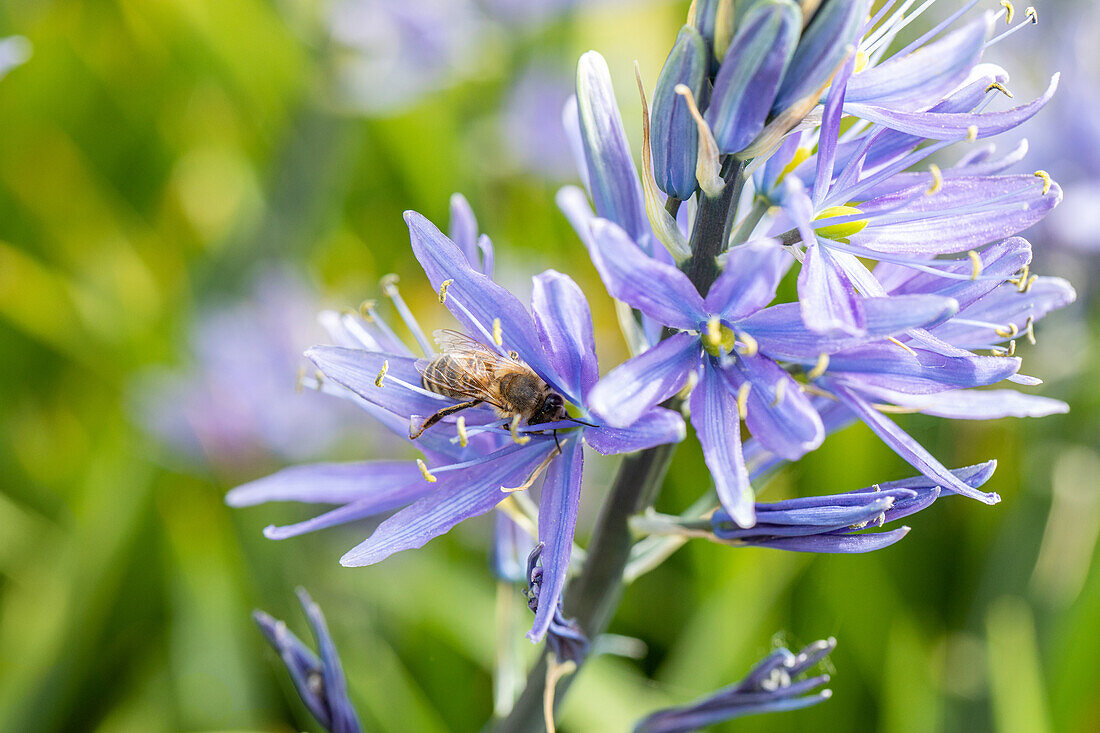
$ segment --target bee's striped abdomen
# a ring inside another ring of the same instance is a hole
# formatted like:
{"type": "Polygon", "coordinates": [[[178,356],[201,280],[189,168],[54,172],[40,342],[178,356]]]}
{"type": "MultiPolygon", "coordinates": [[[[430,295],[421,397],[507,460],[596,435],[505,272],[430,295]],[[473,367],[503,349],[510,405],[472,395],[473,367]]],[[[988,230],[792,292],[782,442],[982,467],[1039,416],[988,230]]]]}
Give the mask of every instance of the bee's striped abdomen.
{"type": "Polygon", "coordinates": [[[448,354],[443,354],[431,360],[422,372],[422,386],[430,392],[455,399],[467,399],[471,392],[476,391],[477,383],[455,358],[448,354]]]}

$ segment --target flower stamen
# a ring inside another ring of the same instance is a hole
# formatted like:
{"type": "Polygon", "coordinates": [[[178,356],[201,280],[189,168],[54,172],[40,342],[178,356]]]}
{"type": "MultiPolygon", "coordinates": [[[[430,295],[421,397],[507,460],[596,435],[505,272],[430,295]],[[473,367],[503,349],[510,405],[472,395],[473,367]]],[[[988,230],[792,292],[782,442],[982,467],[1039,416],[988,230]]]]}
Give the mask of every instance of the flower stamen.
{"type": "Polygon", "coordinates": [[[430,472],[426,464],[423,460],[418,458],[416,461],[418,467],[423,477],[429,483],[434,483],[437,481],[437,477],[430,472]]]}
{"type": "Polygon", "coordinates": [[[811,380],[815,380],[820,377],[826,372],[830,360],[828,354],[824,353],[821,353],[811,371],[806,374],[807,378],[811,380]]]}
{"type": "Polygon", "coordinates": [[[1043,185],[1042,194],[1045,195],[1049,192],[1053,184],[1053,180],[1047,171],[1041,169],[1034,172],[1034,176],[1042,179],[1043,185]]]}
{"type": "Polygon", "coordinates": [[[918,356],[912,348],[900,341],[894,337],[887,337],[887,340],[893,343],[909,353],[914,356],[918,356]]]}
{"type": "Polygon", "coordinates": [[[987,86],[985,91],[988,92],[995,89],[1001,92],[1009,98],[1013,98],[1014,96],[1011,91],[1006,88],[1002,83],[994,81],[987,86]]]}
{"type": "Polygon", "coordinates": [[[468,435],[466,429],[465,417],[461,415],[457,417],[456,424],[456,429],[460,446],[465,449],[468,445],[468,435]]]}
{"type": "Polygon", "coordinates": [[[447,279],[442,282],[439,288],[438,293],[439,303],[444,305],[446,300],[448,287],[453,283],[453,279],[447,279]]]}
{"type": "Polygon", "coordinates": [[[925,191],[926,195],[932,195],[937,193],[942,189],[944,180],[941,170],[936,164],[930,164],[929,169],[933,179],[932,185],[925,191]]]}
{"type": "Polygon", "coordinates": [[[381,368],[374,382],[376,387],[381,388],[383,387],[384,379],[388,371],[389,367],[388,360],[384,360],[381,368]]]}
{"type": "Polygon", "coordinates": [[[524,445],[531,441],[530,436],[520,435],[517,431],[523,415],[517,414],[514,415],[509,424],[509,429],[513,442],[520,445],[524,445]]]}
{"type": "Polygon", "coordinates": [[[786,379],[780,379],[775,386],[775,397],[770,406],[775,407],[781,404],[784,401],[787,385],[786,379]]]}
{"type": "Polygon", "coordinates": [[[738,390],[736,401],[738,412],[740,419],[743,420],[747,418],[748,400],[752,384],[745,381],[738,390]]]}
{"type": "Polygon", "coordinates": [[[492,337],[494,342],[498,347],[503,346],[502,329],[500,318],[494,318],[492,326],[492,337]]]}
{"type": "Polygon", "coordinates": [[[981,274],[984,268],[984,265],[978,253],[974,250],[967,251],[967,253],[972,265],[970,281],[976,281],[981,274]]]}

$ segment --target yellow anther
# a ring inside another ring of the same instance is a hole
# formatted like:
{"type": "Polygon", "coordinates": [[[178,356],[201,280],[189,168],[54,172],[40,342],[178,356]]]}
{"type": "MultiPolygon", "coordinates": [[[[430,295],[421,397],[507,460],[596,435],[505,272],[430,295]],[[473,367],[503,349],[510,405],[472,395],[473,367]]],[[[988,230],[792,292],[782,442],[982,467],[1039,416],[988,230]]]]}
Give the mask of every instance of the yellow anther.
{"type": "Polygon", "coordinates": [[[418,458],[416,461],[418,467],[425,480],[430,483],[434,483],[438,480],[429,470],[427,466],[423,460],[418,458]]]}
{"type": "Polygon", "coordinates": [[[295,391],[299,393],[303,391],[304,386],[303,382],[306,374],[306,368],[303,366],[301,366],[298,371],[296,376],[295,385],[295,391]]]}
{"type": "Polygon", "coordinates": [[[824,353],[821,353],[811,371],[807,373],[807,378],[811,380],[815,380],[820,377],[826,372],[830,360],[828,354],[824,353]]]}
{"type": "Polygon", "coordinates": [[[324,377],[323,373],[319,370],[315,370],[314,377],[316,383],[315,388],[318,392],[322,389],[324,377]]]}
{"type": "Polygon", "coordinates": [[[740,387],[738,391],[736,401],[739,417],[743,420],[747,418],[748,400],[751,389],[751,383],[745,381],[740,387]]]}
{"type": "Polygon", "coordinates": [[[497,346],[502,346],[503,344],[501,323],[499,318],[494,318],[492,326],[492,336],[493,340],[497,346]]]}
{"type": "Polygon", "coordinates": [[[384,379],[389,370],[388,360],[384,360],[381,368],[375,380],[375,385],[379,388],[383,387],[384,379]]]}
{"type": "Polygon", "coordinates": [[[1014,14],[1015,12],[1013,4],[1007,0],[1001,0],[1000,5],[1006,9],[1006,25],[1011,25],[1014,18],[1014,14]]]}
{"type": "Polygon", "coordinates": [[[1034,330],[1034,316],[1028,316],[1025,325],[1024,332],[1030,344],[1035,345],[1036,341],[1034,330]]]}
{"type": "Polygon", "coordinates": [[[380,278],[380,285],[384,293],[389,297],[396,289],[396,285],[399,281],[399,276],[393,273],[389,273],[380,278]]]}
{"type": "Polygon", "coordinates": [[[516,414],[513,417],[509,425],[509,429],[513,442],[520,445],[526,444],[532,439],[528,436],[522,435],[517,432],[522,415],[516,414]]]}
{"type": "Polygon", "coordinates": [[[460,446],[464,448],[468,446],[468,435],[466,429],[465,419],[464,416],[459,416],[456,421],[456,428],[460,446]]]}
{"type": "Polygon", "coordinates": [[[1030,20],[1032,24],[1037,24],[1038,21],[1037,16],[1037,10],[1033,6],[1029,6],[1025,11],[1025,16],[1030,20]]]}
{"type": "Polygon", "coordinates": [[[374,322],[374,312],[377,302],[371,298],[362,302],[359,307],[359,312],[362,318],[368,322],[374,322]]]}
{"type": "Polygon", "coordinates": [[[968,127],[967,131],[966,142],[973,142],[978,139],[979,130],[976,125],[972,125],[968,127]]]}
{"type": "Polygon", "coordinates": [[[759,349],[758,341],[748,333],[741,333],[736,336],[744,344],[744,348],[741,353],[746,356],[754,356],[758,353],[759,349]]]}
{"type": "Polygon", "coordinates": [[[449,279],[442,282],[439,288],[438,292],[438,296],[440,304],[444,304],[447,296],[447,291],[449,286],[453,283],[453,279],[449,279]]]}
{"type": "MultiPolygon", "coordinates": [[[[828,225],[815,229],[817,234],[827,239],[842,240],[860,232],[867,226],[869,220],[863,219],[837,224],[828,225]]],[[[814,222],[833,218],[855,216],[862,214],[861,210],[855,207],[846,205],[829,207],[823,210],[815,217],[814,222]]]]}
{"type": "Polygon", "coordinates": [[[1005,326],[1001,326],[994,329],[997,336],[1004,338],[1013,338],[1019,334],[1019,328],[1014,323],[1010,323],[1005,326]]]}
{"type": "Polygon", "coordinates": [[[1036,171],[1033,175],[1043,180],[1043,185],[1042,194],[1045,195],[1050,191],[1053,181],[1051,177],[1047,171],[1041,169],[1036,171]]]}
{"type": "Polygon", "coordinates": [[[704,350],[709,354],[716,357],[732,353],[736,342],[736,335],[731,329],[721,323],[717,317],[713,316],[708,320],[705,332],[701,334],[701,339],[704,350]]]}
{"type": "Polygon", "coordinates": [[[999,82],[994,81],[988,85],[985,91],[988,92],[995,89],[1003,93],[1009,98],[1013,98],[1014,95],[1004,85],[999,82]]]}
{"type": "Polygon", "coordinates": [[[870,61],[870,55],[864,51],[860,51],[856,53],[855,62],[855,67],[853,73],[859,73],[867,67],[870,61]]]}
{"type": "Polygon", "coordinates": [[[932,195],[937,193],[942,189],[944,180],[940,168],[934,164],[930,164],[929,169],[933,179],[932,185],[925,191],[926,195],[932,195]]]}
{"type": "Polygon", "coordinates": [[[914,356],[917,356],[916,352],[910,347],[893,337],[887,337],[887,341],[888,340],[914,356]]]}
{"type": "Polygon", "coordinates": [[[971,250],[966,253],[971,262],[972,268],[970,280],[975,281],[980,275],[983,270],[984,265],[978,253],[974,250],[971,250]]]}
{"type": "Polygon", "coordinates": [[[1032,286],[1037,280],[1039,276],[1037,275],[1030,275],[1026,281],[1022,283],[1020,288],[1020,292],[1025,293],[1029,292],[1032,286]]]}
{"type": "Polygon", "coordinates": [[[1013,340],[1009,342],[1009,346],[1006,350],[1005,347],[995,346],[991,349],[991,353],[993,356],[1008,357],[1014,356],[1015,352],[1016,342],[1017,341],[1013,340]]]}
{"type": "Polygon", "coordinates": [[[790,162],[783,169],[777,178],[777,183],[781,182],[786,176],[800,165],[811,156],[813,152],[812,148],[804,146],[799,146],[795,151],[790,162]]]}
{"type": "Polygon", "coordinates": [[[776,384],[775,397],[771,404],[771,407],[775,407],[781,404],[784,401],[787,384],[786,379],[780,379],[776,384]]]}

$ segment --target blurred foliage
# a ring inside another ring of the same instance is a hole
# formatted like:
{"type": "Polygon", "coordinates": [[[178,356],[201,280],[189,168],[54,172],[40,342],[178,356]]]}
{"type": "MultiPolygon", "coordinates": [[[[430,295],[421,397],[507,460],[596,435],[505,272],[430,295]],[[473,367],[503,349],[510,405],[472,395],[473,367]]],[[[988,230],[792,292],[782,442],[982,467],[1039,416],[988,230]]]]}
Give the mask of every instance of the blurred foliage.
{"type": "MultiPolygon", "coordinates": [[[[13,0],[0,9],[0,36],[23,34],[33,43],[33,58],[0,81],[0,360],[7,372],[0,394],[0,731],[313,730],[284,673],[248,617],[259,606],[304,632],[291,588],[304,584],[326,611],[365,724],[372,731],[476,730],[491,715],[493,649],[500,635],[514,642],[528,620],[518,588],[498,589],[485,566],[487,521],[471,521],[446,537],[369,569],[343,570],[335,560],[371,527],[346,527],[277,544],[262,539],[261,527],[304,516],[299,507],[271,506],[232,512],[221,501],[227,488],[280,466],[271,455],[239,465],[186,461],[145,434],[131,404],[133,379],[151,365],[187,366],[188,329],[205,305],[243,297],[256,269],[287,261],[320,287],[329,305],[350,306],[377,294],[376,278],[392,271],[404,276],[404,295],[431,324],[446,323],[408,250],[401,212],[410,207],[444,223],[449,193],[463,190],[498,245],[500,279],[524,294],[530,275],[548,266],[570,272],[592,296],[605,370],[624,355],[609,300],[552,199],[559,183],[508,165],[494,117],[519,65],[532,58],[568,72],[580,51],[596,46],[608,57],[632,135],[639,133],[631,60],[651,84],[685,9],[682,4],[612,4],[492,41],[471,77],[384,118],[351,115],[333,98],[323,8],[306,0],[13,0]]],[[[991,487],[1005,498],[996,509],[950,497],[911,519],[914,530],[901,544],[873,555],[821,557],[693,543],[629,588],[612,631],[644,640],[650,650],[641,662],[601,656],[591,664],[564,707],[564,731],[621,730],[647,710],[689,699],[737,679],[774,644],[792,646],[835,634],[833,700],[805,711],[739,721],[731,730],[1034,731],[1100,730],[1100,576],[1093,562],[1099,518],[1100,432],[1097,303],[1088,298],[1044,323],[1038,347],[1025,347],[1025,370],[1048,380],[1043,393],[1070,401],[1071,415],[973,425],[912,416],[901,422],[950,466],[1001,458],[991,487]]],[[[831,437],[823,449],[778,475],[765,499],[847,490],[913,472],[861,426],[831,437]]],[[[677,511],[697,497],[706,480],[697,444],[690,438],[679,451],[658,508],[677,511]]],[[[1085,285],[1097,266],[1037,238],[1037,268],[1085,285]]],[[[581,533],[590,525],[612,467],[604,465],[589,475],[581,533]]],[[[333,447],[335,458],[369,457],[370,440],[333,447]]],[[[1064,69],[1063,94],[1074,94],[1073,69],[1064,69]]],[[[314,398],[295,394],[287,373],[285,400],[314,398]]],[[[1049,110],[1032,124],[1058,125],[1049,110]]]]}

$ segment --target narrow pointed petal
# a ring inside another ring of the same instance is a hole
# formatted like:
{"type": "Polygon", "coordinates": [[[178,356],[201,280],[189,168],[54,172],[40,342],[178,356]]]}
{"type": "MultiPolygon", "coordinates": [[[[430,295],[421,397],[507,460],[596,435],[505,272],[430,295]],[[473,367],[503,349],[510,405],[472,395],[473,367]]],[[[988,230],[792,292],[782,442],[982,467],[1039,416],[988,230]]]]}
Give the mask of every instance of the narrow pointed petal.
{"type": "Polygon", "coordinates": [[[772,109],[776,115],[823,86],[831,77],[848,51],[848,46],[855,43],[858,34],[867,17],[871,0],[851,0],[847,2],[831,1],[823,4],[802,34],[792,60],[788,66],[772,109]]]}
{"type": "Polygon", "coordinates": [[[851,103],[846,105],[845,111],[852,115],[897,131],[932,140],[949,140],[980,139],[1000,134],[1021,125],[1041,110],[1052,97],[1058,86],[1059,74],[1054,74],[1044,94],[1032,101],[1005,111],[976,113],[970,112],[951,113],[924,111],[902,111],[871,104],[851,103]]]}
{"type": "Polygon", "coordinates": [[[691,421],[702,446],[705,462],[712,474],[718,496],[724,510],[742,527],[750,527],[755,523],[754,496],[741,448],[740,423],[736,397],[718,367],[708,361],[700,380],[690,397],[691,421]]]}
{"type": "Polygon", "coordinates": [[[629,427],[645,413],[678,392],[685,384],[690,373],[697,369],[702,349],[698,337],[687,333],[677,333],[638,356],[623,363],[602,378],[590,392],[588,407],[610,427],[629,427]]]}
{"type": "Polygon", "coordinates": [[[587,165],[589,189],[599,215],[618,224],[637,241],[648,235],[649,227],[644,206],[643,193],[627,140],[606,61],[596,51],[589,51],[580,58],[577,73],[577,98],[581,137],[587,165]]]}
{"type": "Polygon", "coordinates": [[[934,335],[954,345],[966,348],[984,348],[989,344],[1005,340],[1005,336],[997,334],[993,328],[977,325],[973,322],[983,322],[998,324],[1009,330],[1014,326],[1018,332],[1025,332],[1029,318],[1035,323],[1048,313],[1074,302],[1077,294],[1069,282],[1061,278],[1044,276],[1037,278],[1023,294],[1014,283],[1005,283],[961,312],[958,319],[953,319],[931,330],[934,335]]]}
{"type": "Polygon", "coordinates": [[[957,312],[957,304],[953,299],[930,295],[911,295],[864,299],[866,334],[858,337],[834,337],[809,332],[803,324],[799,303],[787,303],[769,307],[738,322],[736,328],[752,335],[759,343],[761,352],[775,358],[784,358],[799,361],[816,359],[821,353],[833,353],[859,344],[871,338],[894,336],[914,328],[942,322],[957,312]]]}
{"type": "Polygon", "coordinates": [[[825,534],[800,537],[774,537],[762,540],[746,541],[747,544],[789,551],[830,554],[854,554],[870,552],[886,548],[898,542],[910,531],[910,527],[901,527],[894,530],[883,532],[851,534],[825,534]]]}
{"type": "Polygon", "coordinates": [[[847,101],[867,103],[898,109],[917,110],[935,103],[965,80],[971,69],[980,61],[986,39],[992,25],[992,12],[932,43],[926,45],[911,53],[890,59],[854,75],[848,85],[847,101]]]}
{"type": "Polygon", "coordinates": [[[831,391],[847,406],[874,432],[901,457],[926,476],[934,480],[943,488],[988,504],[997,504],[1001,499],[996,493],[985,493],[976,490],[949,471],[913,438],[854,392],[832,380],[828,384],[831,391]]]}
{"type": "Polygon", "coordinates": [[[732,153],[742,150],[761,132],[768,117],[786,69],[794,54],[802,24],[802,15],[797,4],[788,0],[766,0],[754,4],[738,22],[738,30],[722,62],[715,80],[711,101],[705,116],[712,129],[721,153],[732,153]]]}
{"type": "Polygon", "coordinates": [[[816,157],[816,168],[812,194],[813,208],[820,209],[832,179],[836,160],[844,104],[848,82],[854,69],[856,58],[853,56],[846,61],[837,73],[830,87],[824,108],[820,129],[818,151],[816,157]]]}
{"type": "Polygon", "coordinates": [[[673,89],[681,83],[690,89],[695,100],[702,95],[708,61],[706,44],[696,29],[685,25],[680,31],[658,78],[654,93],[651,117],[651,148],[654,179],[663,192],[682,200],[689,198],[697,189],[696,170],[698,131],[685,103],[673,89]]]}
{"type": "MultiPolygon", "coordinates": [[[[408,481],[402,485],[390,487],[385,492],[349,503],[300,522],[283,526],[270,525],[264,528],[263,533],[268,540],[282,540],[310,533],[384,513],[407,505],[434,491],[434,487],[418,475],[417,479],[408,481]]],[[[417,465],[411,464],[415,470],[417,465]]]]}
{"type": "Polygon", "coordinates": [[[602,425],[597,428],[586,428],[584,432],[584,440],[597,452],[604,455],[624,454],[665,444],[681,442],[686,436],[686,428],[683,418],[678,412],[666,408],[656,407],[644,413],[627,428],[616,428],[609,425],[602,425]]]}
{"type": "Polygon", "coordinates": [[[322,463],[292,466],[260,479],[255,480],[232,489],[225,497],[226,504],[232,507],[251,506],[273,501],[292,501],[310,503],[343,504],[363,499],[369,496],[385,492],[389,487],[405,483],[421,476],[416,464],[410,461],[370,461],[350,463],[322,463]]]}
{"type": "Polygon", "coordinates": [[[543,570],[538,605],[532,629],[525,635],[533,642],[538,642],[544,637],[553,619],[567,579],[581,490],[583,463],[583,452],[579,440],[573,439],[562,445],[562,455],[555,459],[547,470],[539,505],[539,541],[544,544],[541,560],[543,570]]]}
{"type": "Polygon", "coordinates": [[[552,444],[548,449],[543,441],[525,446],[511,446],[500,451],[501,455],[474,466],[446,473],[438,472],[434,491],[385,520],[369,538],[345,554],[339,562],[348,568],[374,564],[399,551],[418,548],[437,536],[445,533],[465,519],[487,513],[508,495],[500,487],[520,485],[549,452],[556,449],[552,444]]]}
{"type": "Polygon", "coordinates": [[[1062,401],[1036,395],[1031,395],[1012,390],[983,390],[967,389],[916,395],[889,389],[862,387],[864,392],[873,399],[917,410],[925,414],[953,419],[982,420],[1010,417],[1043,417],[1055,414],[1063,414],[1069,412],[1069,406],[1062,401]]]}
{"type": "Polygon", "coordinates": [[[852,244],[885,253],[916,253],[930,255],[963,252],[1009,237],[1041,220],[1062,200],[1062,190],[1055,182],[1044,194],[1044,181],[1032,175],[986,176],[945,179],[941,190],[933,195],[917,196],[926,185],[922,184],[861,204],[860,208],[870,221],[867,227],[850,237],[852,244]]]}
{"type": "Polygon", "coordinates": [[[686,329],[697,328],[708,319],[702,298],[685,274],[672,265],[654,259],[646,255],[623,229],[606,220],[596,219],[591,226],[593,242],[592,259],[609,293],[614,297],[645,313],[664,325],[686,329]]]}
{"type": "Polygon", "coordinates": [[[458,321],[465,325],[470,334],[490,347],[502,351],[515,350],[527,364],[549,384],[562,393],[577,400],[560,382],[543,352],[533,321],[520,301],[507,290],[471,267],[459,249],[429,221],[415,211],[407,211],[404,216],[410,230],[413,250],[434,289],[439,290],[445,281],[451,281],[447,287],[445,304],[458,321]],[[494,322],[499,319],[503,345],[496,345],[493,338],[494,322]]]}
{"type": "Polygon", "coordinates": [[[904,348],[892,343],[877,342],[849,349],[831,356],[828,369],[831,375],[850,375],[853,383],[917,394],[929,394],[951,389],[985,386],[998,382],[1012,375],[1019,369],[1020,363],[1017,358],[971,355],[949,356],[921,348],[904,348]]]}
{"type": "MultiPolygon", "coordinates": [[[[1027,240],[1019,237],[1014,237],[989,246],[980,253],[982,278],[949,280],[935,273],[921,272],[905,266],[881,262],[874,270],[875,276],[891,294],[909,294],[932,293],[953,298],[959,303],[961,313],[974,303],[999,287],[1001,281],[1010,278],[1031,262],[1033,249],[1027,240]]],[[[967,257],[944,271],[963,275],[973,270],[973,264],[967,257]]]]}
{"type": "Polygon", "coordinates": [[[548,270],[533,278],[532,311],[539,338],[552,365],[572,394],[583,400],[589,390],[600,377],[595,349],[593,325],[588,302],[578,285],[568,276],[553,270],[548,270]]]}
{"type": "Polygon", "coordinates": [[[467,199],[461,193],[454,193],[450,200],[450,220],[448,232],[448,236],[465,255],[468,263],[476,269],[481,270],[481,260],[478,247],[479,231],[477,220],[467,199]]]}
{"type": "Polygon", "coordinates": [[[850,279],[825,246],[815,243],[806,248],[803,264],[798,277],[798,293],[803,321],[808,329],[817,333],[859,335],[866,331],[866,316],[862,298],[856,291],[850,279]]]}
{"type": "Polygon", "coordinates": [[[767,306],[775,297],[779,283],[795,261],[788,250],[773,239],[760,239],[731,248],[725,257],[723,271],[711,287],[705,300],[705,311],[717,314],[728,321],[739,320],[767,306]]]}
{"type": "Polygon", "coordinates": [[[796,381],[774,361],[761,355],[749,356],[739,355],[734,366],[723,371],[734,393],[745,383],[750,384],[745,421],[752,435],[771,451],[788,460],[795,460],[820,446],[825,436],[824,427],[818,414],[796,381]]]}

